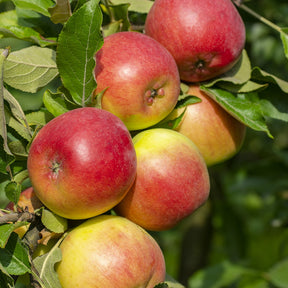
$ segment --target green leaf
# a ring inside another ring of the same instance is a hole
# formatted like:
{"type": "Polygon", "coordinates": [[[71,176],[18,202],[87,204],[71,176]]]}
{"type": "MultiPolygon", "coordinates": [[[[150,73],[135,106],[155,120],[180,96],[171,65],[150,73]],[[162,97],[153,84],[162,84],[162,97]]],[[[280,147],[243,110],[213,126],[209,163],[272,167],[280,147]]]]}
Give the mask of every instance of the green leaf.
{"type": "Polygon", "coordinates": [[[49,17],[50,15],[49,11],[48,13],[48,8],[54,5],[54,2],[51,0],[13,0],[13,2],[15,5],[15,6],[23,9],[27,9],[32,10],[49,17]]]}
{"type": "Polygon", "coordinates": [[[20,227],[28,224],[28,222],[26,222],[22,221],[22,222],[11,223],[7,223],[7,224],[0,225],[0,248],[5,248],[6,245],[9,239],[9,238],[14,230],[20,227]]]}
{"type": "Polygon", "coordinates": [[[56,59],[62,81],[64,85],[70,92],[74,101],[84,107],[86,102],[92,94],[96,87],[96,83],[94,78],[95,58],[94,60],[95,53],[103,46],[103,38],[101,34],[102,17],[102,13],[98,3],[100,0],[92,0],[86,3],[71,16],[60,33],[56,59]]]}
{"type": "Polygon", "coordinates": [[[6,12],[0,13],[0,36],[2,35],[4,37],[14,38],[27,41],[41,46],[42,47],[48,46],[57,44],[56,43],[56,38],[49,38],[45,39],[42,35],[31,27],[22,26],[18,24],[20,20],[16,11],[17,10],[11,10],[6,12]]]}
{"type": "Polygon", "coordinates": [[[5,62],[4,67],[4,82],[5,82],[12,87],[24,91],[34,93],[40,88],[45,86],[51,81],[58,75],[58,71],[55,59],[56,58],[55,51],[51,49],[47,48],[43,48],[35,46],[31,46],[11,53],[5,62]]]}
{"type": "Polygon", "coordinates": [[[3,146],[4,150],[6,153],[11,155],[12,154],[8,146],[7,137],[7,131],[5,115],[4,96],[4,85],[3,81],[4,75],[4,64],[9,54],[9,50],[7,49],[0,49],[1,54],[0,57],[0,117],[1,121],[0,126],[0,134],[3,139],[3,146]]]}
{"type": "Polygon", "coordinates": [[[51,231],[55,232],[56,233],[64,233],[67,229],[68,224],[67,223],[67,219],[64,218],[54,213],[49,210],[43,208],[41,220],[45,227],[51,231]]]}
{"type": "Polygon", "coordinates": [[[129,4],[128,10],[134,12],[147,14],[151,8],[154,2],[152,1],[144,0],[138,1],[140,0],[111,0],[110,2],[114,5],[125,4],[129,4]]]}
{"type": "Polygon", "coordinates": [[[68,111],[69,111],[69,109],[67,103],[64,98],[63,93],[59,92],[57,93],[53,93],[49,90],[46,90],[43,96],[43,102],[48,111],[55,117],[56,117],[68,111]]]}
{"type": "Polygon", "coordinates": [[[166,272],[165,282],[168,286],[170,288],[185,288],[185,287],[173,278],[168,274],[166,272]]]}
{"type": "Polygon", "coordinates": [[[288,267],[288,259],[286,259],[282,261],[277,263],[268,273],[269,278],[272,283],[279,288],[288,288],[288,273],[287,275],[288,267]]]}
{"type": "Polygon", "coordinates": [[[229,287],[244,274],[247,270],[240,266],[235,265],[225,260],[224,262],[200,271],[195,273],[189,280],[189,287],[194,288],[220,288],[224,287],[229,286],[229,287]]]}
{"type": "Polygon", "coordinates": [[[267,126],[263,113],[261,105],[255,94],[251,93],[240,95],[242,94],[236,96],[229,92],[221,89],[212,89],[201,85],[201,90],[205,91],[209,95],[217,102],[229,113],[234,117],[247,126],[254,130],[266,132],[269,137],[273,138],[267,126]]]}
{"type": "Polygon", "coordinates": [[[23,245],[17,234],[13,232],[10,237],[5,247],[6,248],[0,248],[0,266],[5,267],[7,272],[12,275],[22,275],[28,272],[31,272],[30,265],[27,248],[23,245]]]}
{"type": "Polygon", "coordinates": [[[65,23],[70,17],[72,15],[71,8],[69,0],[56,0],[56,5],[51,8],[48,9],[48,10],[51,15],[51,21],[54,23],[65,23]]]}
{"type": "Polygon", "coordinates": [[[261,84],[251,81],[250,81],[245,82],[245,83],[237,85],[230,82],[226,82],[218,83],[217,86],[221,87],[221,88],[229,91],[233,93],[244,93],[257,92],[267,88],[268,84],[267,83],[261,84]]]}
{"type": "Polygon", "coordinates": [[[263,82],[266,83],[276,84],[283,92],[288,93],[288,82],[281,79],[280,79],[274,75],[266,72],[261,69],[258,67],[254,67],[251,74],[251,80],[257,81],[263,83],[263,82]]]}
{"type": "Polygon", "coordinates": [[[25,114],[22,109],[22,108],[18,102],[7,89],[4,89],[4,98],[9,105],[13,118],[15,118],[15,120],[21,124],[21,131],[24,131],[19,135],[25,135],[22,137],[28,140],[28,141],[31,139],[32,133],[28,124],[25,114]]]}
{"type": "Polygon", "coordinates": [[[14,182],[16,181],[11,181],[5,186],[5,190],[6,196],[11,202],[16,203],[18,202],[20,196],[21,190],[21,184],[14,182]]]}
{"type": "Polygon", "coordinates": [[[264,114],[267,118],[268,117],[286,122],[288,122],[288,113],[282,112],[277,109],[271,102],[265,99],[261,100],[260,99],[261,108],[263,112],[263,116],[264,114]]]}
{"type": "Polygon", "coordinates": [[[0,264],[0,277],[1,288],[14,288],[14,280],[9,273],[6,272],[4,267],[3,266],[2,268],[0,264]]]}
{"type": "Polygon", "coordinates": [[[62,258],[61,250],[56,244],[48,253],[41,256],[37,257],[33,260],[33,263],[37,271],[40,278],[43,282],[45,286],[45,288],[61,288],[60,282],[57,274],[54,267],[56,263],[58,263],[62,258]]]}
{"type": "Polygon", "coordinates": [[[243,50],[242,54],[239,60],[238,61],[230,70],[216,78],[205,83],[202,84],[206,86],[207,87],[211,87],[217,83],[220,82],[230,82],[234,84],[240,85],[245,83],[250,79],[251,71],[251,64],[248,56],[246,50],[243,50]]]}
{"type": "MultiPolygon", "coordinates": [[[[111,14],[112,12],[113,18],[118,24],[119,22],[119,28],[118,32],[121,31],[128,31],[130,28],[130,24],[128,16],[128,12],[129,4],[118,4],[120,5],[111,6],[110,8],[111,14]]],[[[113,22],[112,23],[113,25],[113,22]]]]}
{"type": "Polygon", "coordinates": [[[44,110],[39,110],[39,111],[28,113],[30,114],[26,114],[26,118],[28,122],[29,126],[35,125],[39,126],[43,126],[47,124],[47,123],[53,119],[53,117],[48,111],[44,110]]]}
{"type": "Polygon", "coordinates": [[[285,57],[288,59],[288,28],[282,28],[282,32],[281,30],[280,35],[282,42],[284,50],[285,57]]]}

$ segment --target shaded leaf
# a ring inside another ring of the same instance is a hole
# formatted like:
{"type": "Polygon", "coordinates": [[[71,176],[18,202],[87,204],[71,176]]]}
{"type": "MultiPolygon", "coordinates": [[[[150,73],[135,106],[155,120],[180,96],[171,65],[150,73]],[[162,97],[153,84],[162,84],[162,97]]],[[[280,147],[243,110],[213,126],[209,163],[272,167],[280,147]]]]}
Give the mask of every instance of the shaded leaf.
{"type": "Polygon", "coordinates": [[[274,75],[271,74],[264,71],[258,67],[254,67],[251,74],[251,78],[252,80],[266,83],[270,83],[278,85],[281,90],[286,93],[288,93],[288,82],[281,79],[280,79],[274,75]]]}
{"type": "Polygon", "coordinates": [[[28,254],[27,248],[23,245],[17,234],[13,232],[9,238],[9,239],[5,247],[6,248],[0,248],[0,265],[4,267],[9,274],[14,275],[21,275],[26,273],[27,272],[31,272],[30,268],[30,264],[28,254]]]}
{"type": "Polygon", "coordinates": [[[21,184],[18,183],[14,181],[10,181],[5,187],[5,192],[6,196],[10,201],[14,203],[18,203],[19,197],[20,197],[21,189],[21,184]]]}
{"type": "Polygon", "coordinates": [[[0,266],[0,278],[1,288],[13,288],[14,286],[14,280],[9,273],[6,272],[4,268],[0,266]]]}
{"type": "Polygon", "coordinates": [[[48,10],[51,15],[51,21],[55,23],[64,23],[69,19],[72,14],[71,8],[69,0],[56,0],[56,5],[51,8],[48,8],[48,10]]]}
{"type": "Polygon", "coordinates": [[[95,61],[94,57],[96,52],[102,47],[103,42],[103,38],[100,31],[102,23],[102,13],[98,4],[99,0],[92,0],[86,3],[71,16],[60,33],[57,54],[57,63],[62,81],[64,85],[70,92],[74,101],[84,107],[86,102],[96,87],[96,83],[93,75],[95,65],[95,61]]]}
{"type": "Polygon", "coordinates": [[[195,273],[189,280],[189,287],[194,288],[220,288],[230,286],[244,274],[247,270],[240,266],[235,265],[225,260],[224,262],[200,271],[195,273]]]}
{"type": "Polygon", "coordinates": [[[9,223],[1,225],[0,226],[0,248],[5,248],[6,245],[9,239],[9,238],[14,230],[22,226],[24,226],[28,224],[28,222],[18,222],[14,223],[9,223]]]}
{"type": "Polygon", "coordinates": [[[47,48],[43,48],[35,46],[31,46],[11,53],[5,62],[4,69],[4,82],[5,82],[12,87],[24,91],[34,93],[40,88],[45,86],[51,81],[58,75],[58,71],[55,59],[56,55],[54,50],[47,48]]]}
{"type": "Polygon", "coordinates": [[[26,118],[28,122],[29,126],[35,125],[39,126],[43,126],[53,119],[53,117],[51,113],[45,110],[39,110],[39,111],[28,113],[30,114],[26,114],[26,118]]]}

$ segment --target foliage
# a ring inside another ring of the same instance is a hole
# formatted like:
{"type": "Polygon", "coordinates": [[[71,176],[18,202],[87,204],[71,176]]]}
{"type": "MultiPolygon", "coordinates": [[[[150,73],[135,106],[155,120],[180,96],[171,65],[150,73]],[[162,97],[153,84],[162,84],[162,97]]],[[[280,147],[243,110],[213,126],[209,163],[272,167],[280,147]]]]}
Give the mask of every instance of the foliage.
{"type": "MultiPolygon", "coordinates": [[[[154,234],[165,253],[168,273],[186,286],[193,288],[239,287],[243,288],[288,287],[287,271],[288,267],[288,209],[287,182],[288,150],[287,124],[288,120],[288,93],[287,70],[280,67],[288,68],[288,28],[278,26],[257,14],[245,5],[234,1],[238,5],[247,27],[247,47],[238,63],[229,71],[216,79],[201,83],[201,88],[205,91],[226,110],[249,128],[246,141],[241,152],[231,160],[210,169],[212,184],[211,200],[174,230],[154,234]],[[279,53],[274,51],[281,51],[282,57],[277,66],[274,61],[279,53]],[[263,52],[264,47],[271,47],[272,55],[263,52]]],[[[142,31],[145,17],[154,1],[113,0],[107,1],[92,0],[86,1],[45,0],[37,1],[0,1],[0,126],[1,143],[0,158],[0,200],[2,209],[10,201],[17,203],[21,191],[30,185],[26,165],[29,145],[41,127],[53,118],[69,110],[91,105],[91,96],[97,84],[93,76],[95,64],[94,55],[102,46],[104,36],[121,31],[130,30],[142,31]]],[[[61,254],[57,245],[61,242],[61,235],[68,229],[67,221],[44,208],[36,212],[42,230],[59,236],[60,241],[49,253],[31,260],[28,249],[34,250],[33,228],[22,240],[12,230],[27,223],[26,219],[13,224],[0,224],[0,287],[23,287],[29,273],[40,288],[60,287],[53,265],[61,260],[61,254]]],[[[185,95],[185,83],[181,84],[183,94],[179,96],[179,105],[183,105],[183,101],[197,101],[193,95],[185,95]]],[[[167,274],[167,281],[156,287],[184,287],[167,274]]],[[[287,3],[279,1],[283,8],[288,10],[287,3]]],[[[280,25],[287,24],[280,16],[280,25]]],[[[265,2],[264,8],[270,4],[265,2]]]]}

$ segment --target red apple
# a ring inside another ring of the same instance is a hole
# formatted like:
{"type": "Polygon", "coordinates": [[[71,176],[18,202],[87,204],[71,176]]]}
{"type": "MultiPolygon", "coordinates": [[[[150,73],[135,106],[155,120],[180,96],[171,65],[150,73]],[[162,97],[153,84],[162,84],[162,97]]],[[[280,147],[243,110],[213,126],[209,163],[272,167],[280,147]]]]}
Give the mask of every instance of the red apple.
{"type": "Polygon", "coordinates": [[[97,87],[95,95],[105,90],[101,100],[102,108],[111,112],[120,118],[125,124],[129,130],[137,130],[146,128],[155,124],[167,116],[175,106],[180,92],[180,83],[178,70],[175,61],[169,52],[161,45],[156,41],[146,35],[136,32],[120,32],[111,35],[104,39],[104,44],[100,50],[96,53],[96,59],[95,76],[97,83],[97,87]]]}
{"type": "MultiPolygon", "coordinates": [[[[233,117],[227,112],[216,102],[200,89],[198,85],[190,85],[188,94],[194,95],[201,99],[201,102],[191,104],[186,107],[186,111],[180,123],[175,130],[183,134],[192,140],[197,146],[205,160],[207,166],[211,166],[227,160],[236,154],[242,146],[246,133],[246,126],[233,117]]],[[[173,119],[181,115],[185,108],[180,108],[175,110],[167,117],[173,119]]]]}
{"type": "Polygon", "coordinates": [[[69,111],[55,118],[49,122],[41,129],[32,143],[29,152],[27,165],[31,182],[37,196],[43,203],[47,207],[56,214],[69,219],[84,219],[104,213],[120,202],[131,186],[135,178],[136,172],[136,156],[131,137],[126,127],[119,118],[107,111],[90,107],[86,107],[69,111]]]}
{"type": "Polygon", "coordinates": [[[156,285],[165,280],[165,262],[163,254],[157,242],[142,228],[127,219],[121,217],[109,215],[102,215],[86,221],[82,224],[71,231],[62,242],[60,246],[62,253],[62,260],[56,267],[59,279],[63,288],[85,287],[86,288],[100,288],[104,287],[131,288],[141,287],[146,288],[152,288],[156,285]]]}
{"type": "Polygon", "coordinates": [[[229,70],[238,60],[244,47],[246,34],[243,20],[231,0],[177,0],[155,0],[155,1],[147,16],[145,26],[145,33],[155,39],[164,46],[165,46],[175,59],[178,66],[181,80],[189,82],[199,82],[213,78],[229,70]]]}
{"type": "Polygon", "coordinates": [[[125,197],[114,209],[118,215],[126,217],[146,229],[158,231],[172,228],[180,221],[193,212],[207,200],[209,194],[210,186],[209,176],[205,162],[194,143],[184,135],[175,131],[168,129],[157,128],[155,129],[147,129],[134,136],[133,140],[137,156],[137,175],[134,184],[125,197]]]}

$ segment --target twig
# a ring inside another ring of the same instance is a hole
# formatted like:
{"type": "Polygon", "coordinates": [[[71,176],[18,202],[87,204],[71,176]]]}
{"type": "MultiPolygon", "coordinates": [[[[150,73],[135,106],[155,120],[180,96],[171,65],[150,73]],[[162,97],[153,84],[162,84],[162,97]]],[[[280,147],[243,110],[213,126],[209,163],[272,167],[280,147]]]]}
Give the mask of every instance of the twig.
{"type": "Polygon", "coordinates": [[[2,224],[20,222],[18,221],[29,222],[33,222],[35,219],[35,214],[31,213],[27,211],[22,211],[24,212],[13,212],[5,214],[1,216],[0,217],[0,225],[2,224]]]}

